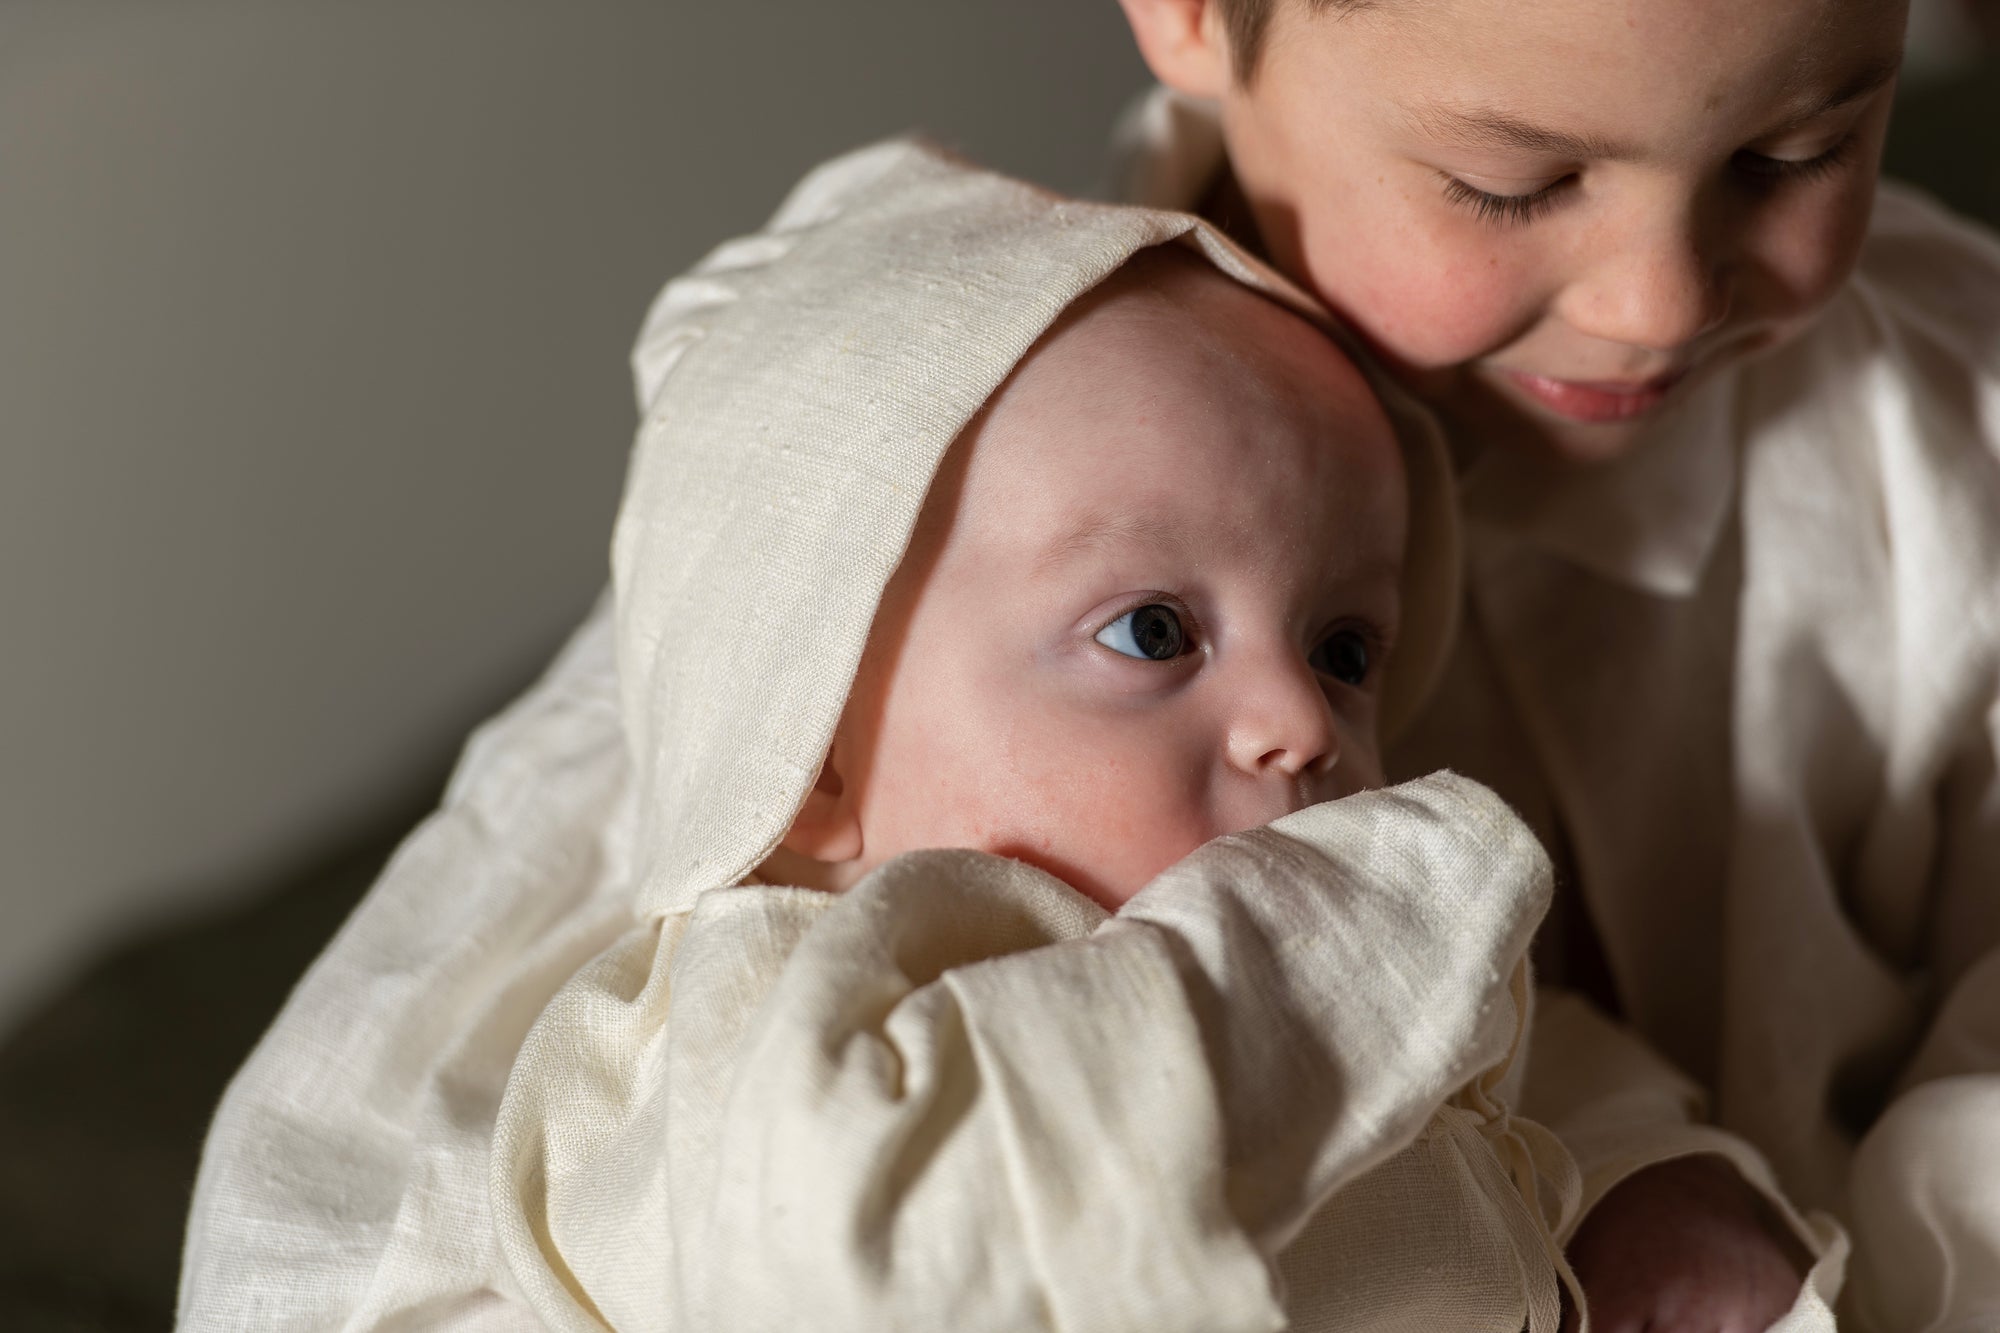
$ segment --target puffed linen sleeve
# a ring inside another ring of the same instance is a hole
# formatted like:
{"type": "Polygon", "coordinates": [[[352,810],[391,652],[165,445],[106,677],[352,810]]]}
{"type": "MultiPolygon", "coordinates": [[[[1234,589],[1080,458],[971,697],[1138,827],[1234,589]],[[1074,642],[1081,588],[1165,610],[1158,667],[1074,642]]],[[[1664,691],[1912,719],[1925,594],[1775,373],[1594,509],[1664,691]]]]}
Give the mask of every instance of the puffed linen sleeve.
{"type": "Polygon", "coordinates": [[[1507,1056],[1517,1025],[1508,985],[1546,901],[1550,876],[1538,844],[1495,796],[1465,779],[1444,775],[1302,811],[1266,828],[1215,841],[1158,878],[1113,918],[1035,869],[971,852],[921,853],[895,860],[842,896],[750,886],[708,892],[692,910],[633,932],[570,981],[537,1022],[512,1073],[496,1130],[490,1190],[502,1250],[528,1300],[552,1327],[577,1330],[1028,1329],[1268,1330],[1286,1326],[1273,1258],[1333,1192],[1410,1143],[1448,1095],[1507,1056]]]}

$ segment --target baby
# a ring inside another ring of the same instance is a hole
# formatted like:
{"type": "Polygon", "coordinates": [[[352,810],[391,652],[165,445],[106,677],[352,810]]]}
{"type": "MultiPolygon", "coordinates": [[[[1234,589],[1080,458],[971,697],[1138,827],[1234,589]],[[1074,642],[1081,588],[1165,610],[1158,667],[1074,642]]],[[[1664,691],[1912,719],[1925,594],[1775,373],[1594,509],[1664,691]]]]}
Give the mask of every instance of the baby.
{"type": "Polygon", "coordinates": [[[521,1049],[495,1129],[490,1199],[502,1249],[525,1300],[550,1327],[971,1329],[1558,1328],[1564,1268],[1555,1238],[1580,1182],[1550,1136],[1508,1116],[1501,1091],[1527,1018],[1524,948],[1549,891],[1544,858],[1523,827],[1483,789],[1445,774],[1378,795],[1389,671],[1423,675],[1451,606],[1404,577],[1410,496],[1397,433],[1363,377],[1281,286],[1185,217],[1067,205],[904,144],[833,163],[803,186],[769,233],[726,249],[665,299],[650,345],[672,357],[640,439],[616,544],[622,680],[640,775],[642,923],[559,991],[521,1049]]]}

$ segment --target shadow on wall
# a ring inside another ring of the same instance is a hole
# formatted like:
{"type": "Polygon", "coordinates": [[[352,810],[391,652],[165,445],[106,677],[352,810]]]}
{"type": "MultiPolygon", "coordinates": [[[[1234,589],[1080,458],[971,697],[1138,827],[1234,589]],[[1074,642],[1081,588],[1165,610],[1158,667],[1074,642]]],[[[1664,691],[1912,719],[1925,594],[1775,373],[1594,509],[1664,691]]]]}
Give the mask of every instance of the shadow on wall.
{"type": "Polygon", "coordinates": [[[1885,152],[1885,172],[1923,188],[1953,208],[1992,227],[2000,227],[2000,57],[1989,56],[1975,63],[1911,86],[1901,94],[1885,152]]]}
{"type": "Polygon", "coordinates": [[[1905,66],[1885,153],[1885,172],[1921,187],[1961,213],[2000,227],[2000,0],[1913,0],[1905,66]]]}
{"type": "Polygon", "coordinates": [[[474,720],[536,668],[604,583],[608,532],[633,421],[625,354],[651,294],[718,240],[757,225],[808,164],[863,141],[918,125],[1002,165],[1069,186],[1091,182],[1106,125],[1141,78],[1115,6],[1062,0],[667,5],[645,0],[444,0],[347,7],[304,0],[10,0],[0,14],[0,520],[0,789],[0,1031],[88,950],[276,872],[302,847],[385,809],[379,793],[438,763],[474,720]]]}

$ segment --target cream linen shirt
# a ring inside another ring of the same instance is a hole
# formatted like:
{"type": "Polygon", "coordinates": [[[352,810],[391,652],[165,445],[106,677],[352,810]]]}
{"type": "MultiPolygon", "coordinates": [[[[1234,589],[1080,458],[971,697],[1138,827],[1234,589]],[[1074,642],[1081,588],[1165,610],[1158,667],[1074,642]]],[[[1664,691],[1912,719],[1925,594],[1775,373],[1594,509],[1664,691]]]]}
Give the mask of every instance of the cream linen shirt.
{"type": "MultiPolygon", "coordinates": [[[[1632,455],[1596,469],[1560,470],[1493,454],[1464,470],[1468,606],[1458,651],[1431,710],[1393,759],[1402,773],[1450,765],[1492,784],[1531,820],[1564,867],[1557,917],[1585,908],[1604,956],[1597,967],[1552,950],[1550,967],[1605,996],[1656,1047],[1709,1088],[1715,1120],[1758,1146],[1799,1201],[1847,1217],[1856,1234],[1853,1323],[1887,1332],[2000,1329],[2000,700],[2000,252],[1987,233],[1892,185],[1883,188],[1855,276],[1796,343],[1706,383],[1632,455]]],[[[1193,204],[1221,169],[1222,149],[1211,112],[1155,94],[1126,126],[1125,193],[1153,205],[1193,204]]],[[[1616,1150],[1593,1135],[1566,1136],[1596,1180],[1648,1155],[1647,1136],[1673,1133],[1664,1098],[1651,1128],[1636,1122],[1616,1150]]],[[[1527,1106],[1549,1116],[1534,1083],[1553,1076],[1572,1094],[1616,1102],[1614,1074],[1554,1066],[1563,1044],[1541,1038],[1527,1106]]]]}

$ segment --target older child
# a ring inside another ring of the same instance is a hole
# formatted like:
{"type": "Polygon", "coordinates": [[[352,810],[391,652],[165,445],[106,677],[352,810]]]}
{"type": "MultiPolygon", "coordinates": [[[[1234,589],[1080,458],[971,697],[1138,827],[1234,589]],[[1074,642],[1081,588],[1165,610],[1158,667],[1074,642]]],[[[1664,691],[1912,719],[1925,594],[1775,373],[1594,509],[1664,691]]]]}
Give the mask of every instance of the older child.
{"type": "MultiPolygon", "coordinates": [[[[1992,1112],[2000,1072],[2000,462],[2000,251],[1990,237],[1874,180],[1900,52],[1905,5],[1874,0],[1657,0],[1612,4],[1591,0],[1122,0],[1147,61],[1181,100],[1155,98],[1137,118],[1125,189],[1148,204],[1202,208],[1327,301],[1451,427],[1469,532],[1469,615],[1441,699],[1391,769],[1450,762],[1494,784],[1528,814],[1574,878],[1586,918],[1557,961],[1713,1090],[1718,1117],[1762,1146],[1800,1197],[1848,1216],[1858,1230],[1854,1317],[1884,1329],[1994,1327],[2000,1318],[2000,1121],[1992,1112]]],[[[1717,1221],[1751,1206],[1687,1165],[1642,1171],[1650,1154],[1605,1146],[1585,1202],[1603,1200],[1571,1250],[1603,1326],[1677,1327],[1721,1285],[1670,1277],[1638,1255],[1704,1256],[1682,1273],[1738,1262],[1717,1221]]]]}

